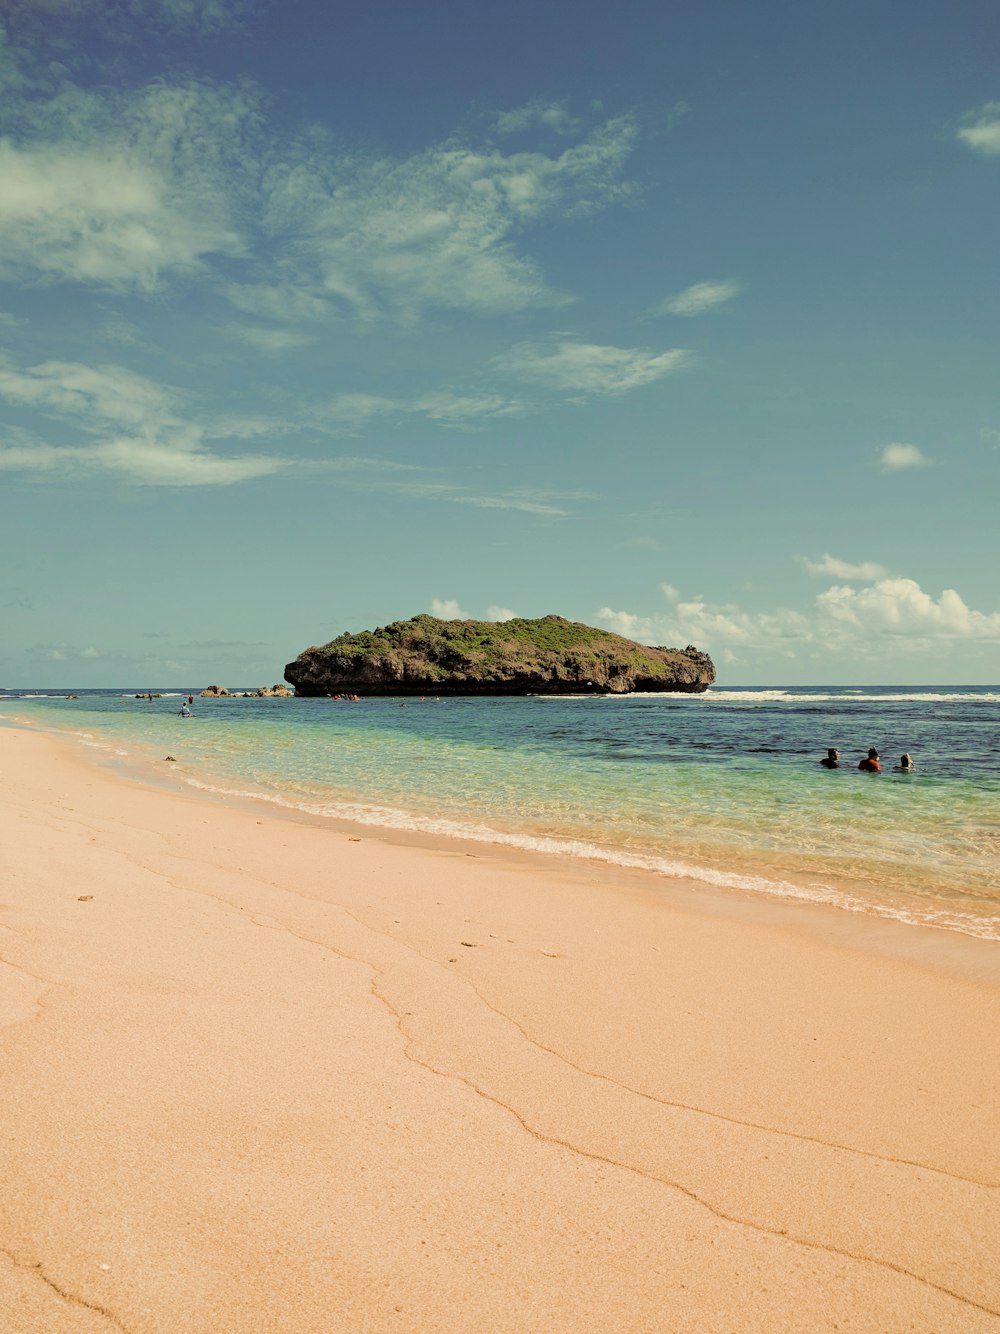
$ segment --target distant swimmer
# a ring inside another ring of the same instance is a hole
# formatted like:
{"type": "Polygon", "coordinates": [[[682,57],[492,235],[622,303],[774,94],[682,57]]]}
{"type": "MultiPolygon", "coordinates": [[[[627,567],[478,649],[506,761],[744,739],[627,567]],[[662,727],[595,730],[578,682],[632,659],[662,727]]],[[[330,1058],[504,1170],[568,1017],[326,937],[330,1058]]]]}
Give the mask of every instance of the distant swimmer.
{"type": "Polygon", "coordinates": [[[899,764],[893,768],[897,772],[908,773],[913,772],[914,766],[912,759],[909,753],[904,753],[900,758],[899,764]]]}
{"type": "Polygon", "coordinates": [[[822,758],[819,762],[822,766],[831,769],[839,767],[840,757],[840,751],[834,748],[829,748],[826,757],[822,758]]]}
{"type": "Polygon", "coordinates": [[[870,748],[867,757],[863,759],[859,762],[858,769],[867,772],[881,772],[881,766],[879,760],[879,752],[874,748],[870,748]]]}

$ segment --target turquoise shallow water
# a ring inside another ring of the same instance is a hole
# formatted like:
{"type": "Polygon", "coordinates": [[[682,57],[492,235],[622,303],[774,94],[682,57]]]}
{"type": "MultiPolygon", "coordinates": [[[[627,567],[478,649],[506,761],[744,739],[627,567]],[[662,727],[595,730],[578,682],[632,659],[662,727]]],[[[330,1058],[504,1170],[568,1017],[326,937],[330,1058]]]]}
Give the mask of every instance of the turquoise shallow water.
{"type": "Polygon", "coordinates": [[[178,718],[179,691],[148,702],[126,691],[81,692],[75,700],[22,691],[0,696],[0,714],[76,735],[109,755],[179,759],[179,775],[196,786],[256,796],[316,815],[539,848],[648,868],[663,877],[692,876],[737,892],[804,898],[1000,940],[1000,688],[866,689],[714,689],[701,696],[633,696],[622,698],[365,700],[354,703],[324,699],[196,699],[192,719],[178,718]],[[866,776],[855,766],[870,744],[881,749],[886,772],[866,776]],[[842,749],[845,767],[829,773],[817,763],[829,744],[842,749]],[[914,774],[892,773],[891,765],[904,750],[915,756],[914,774]]]}

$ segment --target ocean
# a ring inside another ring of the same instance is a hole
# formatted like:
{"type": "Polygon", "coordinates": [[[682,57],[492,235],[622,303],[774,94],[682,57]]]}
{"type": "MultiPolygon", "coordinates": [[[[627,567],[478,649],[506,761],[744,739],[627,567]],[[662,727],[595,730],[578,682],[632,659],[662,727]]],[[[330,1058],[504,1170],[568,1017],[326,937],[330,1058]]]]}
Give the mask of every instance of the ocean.
{"type": "Polygon", "coordinates": [[[672,880],[687,877],[737,893],[813,901],[988,939],[1000,939],[1000,687],[713,688],[704,694],[578,697],[374,699],[196,698],[190,720],[177,715],[187,691],[163,690],[152,702],[128,690],[0,691],[0,724],[17,721],[68,734],[118,766],[175,756],[172,777],[200,789],[273,803],[288,811],[558,853],[639,868],[672,880]],[[856,769],[870,745],[880,750],[884,771],[874,776],[856,769]],[[842,768],[829,772],[818,763],[830,745],[842,751],[842,768]],[[912,774],[891,771],[904,751],[915,760],[912,774]]]}

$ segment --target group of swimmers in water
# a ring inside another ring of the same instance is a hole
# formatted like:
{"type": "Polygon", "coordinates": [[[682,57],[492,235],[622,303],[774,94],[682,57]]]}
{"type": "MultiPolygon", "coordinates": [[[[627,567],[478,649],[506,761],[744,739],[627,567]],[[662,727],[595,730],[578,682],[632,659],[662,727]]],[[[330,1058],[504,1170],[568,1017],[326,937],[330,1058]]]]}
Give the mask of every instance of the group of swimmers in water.
{"type": "MultiPolygon", "coordinates": [[[[857,767],[860,771],[878,773],[882,767],[878,750],[873,747],[868,750],[867,756],[860,761],[857,767]]],[[[822,766],[829,769],[835,769],[841,767],[841,760],[840,751],[834,748],[829,748],[826,756],[819,761],[822,766]]],[[[909,773],[913,771],[914,767],[912,759],[909,753],[904,753],[900,758],[899,763],[893,767],[893,772],[909,773]]]]}

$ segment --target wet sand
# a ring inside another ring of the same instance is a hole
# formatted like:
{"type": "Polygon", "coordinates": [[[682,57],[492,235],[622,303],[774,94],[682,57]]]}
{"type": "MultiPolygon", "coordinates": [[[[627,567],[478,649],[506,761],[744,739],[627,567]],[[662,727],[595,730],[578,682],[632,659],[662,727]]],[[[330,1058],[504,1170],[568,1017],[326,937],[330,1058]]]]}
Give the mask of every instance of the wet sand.
{"type": "Polygon", "coordinates": [[[330,1334],[334,1331],[961,1331],[1000,1331],[1000,948],[815,909],[762,910],[594,865],[378,838],[367,829],[329,828],[119,775],[67,742],[18,727],[0,729],[0,1328],[13,1334],[330,1334]]]}

